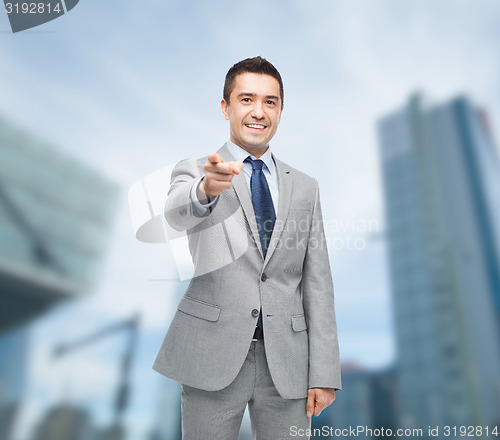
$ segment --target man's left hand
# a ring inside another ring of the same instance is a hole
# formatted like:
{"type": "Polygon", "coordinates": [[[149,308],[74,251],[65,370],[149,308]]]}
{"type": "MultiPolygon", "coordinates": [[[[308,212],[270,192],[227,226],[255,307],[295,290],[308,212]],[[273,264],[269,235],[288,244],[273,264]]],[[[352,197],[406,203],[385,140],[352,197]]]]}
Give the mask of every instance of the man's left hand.
{"type": "Polygon", "coordinates": [[[335,388],[311,388],[308,392],[307,404],[306,405],[307,416],[311,417],[313,413],[315,416],[319,416],[322,411],[328,406],[332,404],[335,399],[335,388]]]}

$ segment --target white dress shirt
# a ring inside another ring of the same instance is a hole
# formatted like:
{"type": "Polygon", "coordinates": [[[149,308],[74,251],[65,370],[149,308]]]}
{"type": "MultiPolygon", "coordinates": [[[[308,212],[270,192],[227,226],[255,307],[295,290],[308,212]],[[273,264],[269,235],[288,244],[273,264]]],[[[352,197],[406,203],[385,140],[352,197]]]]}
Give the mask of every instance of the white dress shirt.
{"type": "MultiPolygon", "coordinates": [[[[264,162],[263,168],[263,172],[269,187],[276,215],[277,211],[279,198],[278,183],[278,177],[276,165],[270,149],[269,147],[264,154],[259,159],[264,162]]],[[[235,159],[235,161],[240,161],[244,163],[243,171],[250,194],[251,194],[250,181],[253,169],[251,164],[243,161],[249,156],[254,160],[258,159],[255,156],[251,155],[245,150],[235,144],[231,140],[227,140],[227,145],[228,149],[235,159]]],[[[197,188],[204,176],[200,176],[193,185],[191,192],[191,199],[195,216],[201,217],[206,214],[207,209],[214,204],[219,196],[214,197],[208,204],[202,204],[199,200],[197,194],[197,188]]]]}

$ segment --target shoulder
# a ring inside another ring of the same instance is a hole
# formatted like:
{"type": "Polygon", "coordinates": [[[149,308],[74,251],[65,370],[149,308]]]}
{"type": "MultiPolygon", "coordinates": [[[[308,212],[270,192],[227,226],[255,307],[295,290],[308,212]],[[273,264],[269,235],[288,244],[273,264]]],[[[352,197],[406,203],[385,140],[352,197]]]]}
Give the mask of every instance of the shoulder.
{"type": "Polygon", "coordinates": [[[171,176],[171,180],[177,179],[188,180],[191,178],[198,177],[203,171],[203,164],[202,159],[186,158],[176,163],[172,170],[171,176]]]}
{"type": "Polygon", "coordinates": [[[173,169],[184,169],[186,168],[191,169],[195,168],[196,169],[200,169],[202,170],[205,164],[208,159],[208,154],[204,156],[197,158],[191,158],[193,157],[183,159],[176,163],[176,164],[173,169]]]}
{"type": "MultiPolygon", "coordinates": [[[[218,149],[214,152],[216,153],[222,157],[224,161],[229,161],[234,160],[234,159],[227,149],[227,144],[224,144],[218,149]]],[[[203,169],[208,159],[209,154],[207,154],[202,157],[195,159],[197,166],[201,169],[203,169]]]]}
{"type": "Polygon", "coordinates": [[[294,182],[298,183],[307,187],[316,188],[318,184],[317,179],[297,169],[282,161],[275,157],[274,157],[277,167],[283,171],[291,176],[294,182]]]}

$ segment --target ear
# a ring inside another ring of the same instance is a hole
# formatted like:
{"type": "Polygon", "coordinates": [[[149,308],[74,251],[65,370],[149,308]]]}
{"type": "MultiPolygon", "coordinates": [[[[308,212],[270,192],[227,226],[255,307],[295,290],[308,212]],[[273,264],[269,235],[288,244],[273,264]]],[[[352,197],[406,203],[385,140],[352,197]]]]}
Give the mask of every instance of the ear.
{"type": "Polygon", "coordinates": [[[226,99],[222,99],[221,102],[221,107],[223,115],[226,120],[229,120],[229,116],[228,109],[229,106],[225,100],[226,99]]]}

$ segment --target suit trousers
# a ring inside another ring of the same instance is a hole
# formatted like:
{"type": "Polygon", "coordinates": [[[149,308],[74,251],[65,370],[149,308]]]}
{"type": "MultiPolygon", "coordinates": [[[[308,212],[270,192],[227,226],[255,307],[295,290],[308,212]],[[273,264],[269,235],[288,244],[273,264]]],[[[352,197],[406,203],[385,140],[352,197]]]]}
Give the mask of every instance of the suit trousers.
{"type": "Polygon", "coordinates": [[[309,439],[309,436],[298,436],[297,432],[309,431],[311,424],[311,419],[307,417],[306,410],[307,399],[285,399],[281,397],[275,387],[270,374],[266,358],[264,340],[252,341],[247,357],[242,367],[234,381],[224,389],[213,391],[200,390],[183,384],[181,388],[182,434],[182,440],[237,440],[239,433],[245,409],[248,403],[252,432],[254,440],[270,440],[309,439]]]}

